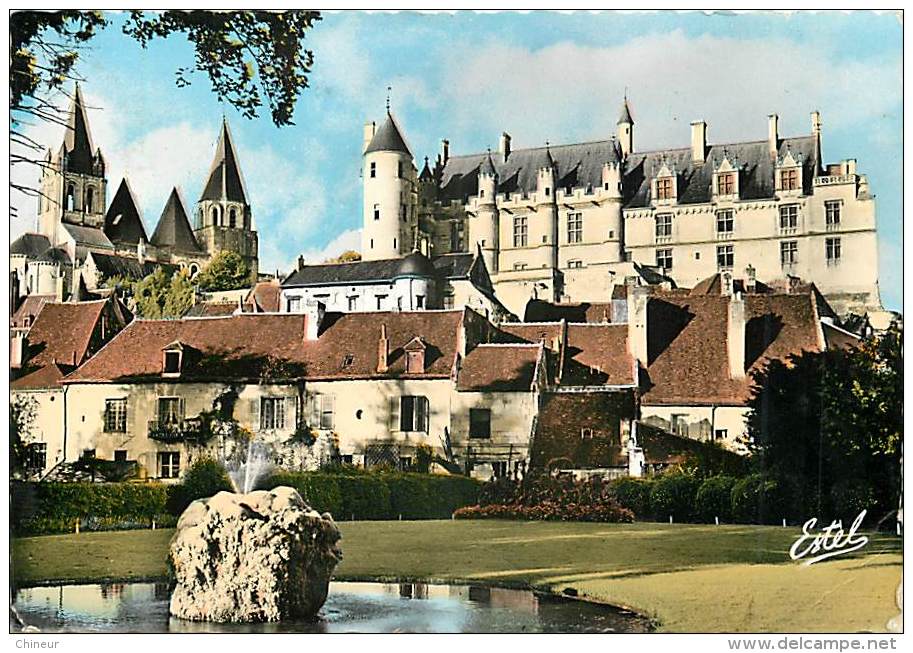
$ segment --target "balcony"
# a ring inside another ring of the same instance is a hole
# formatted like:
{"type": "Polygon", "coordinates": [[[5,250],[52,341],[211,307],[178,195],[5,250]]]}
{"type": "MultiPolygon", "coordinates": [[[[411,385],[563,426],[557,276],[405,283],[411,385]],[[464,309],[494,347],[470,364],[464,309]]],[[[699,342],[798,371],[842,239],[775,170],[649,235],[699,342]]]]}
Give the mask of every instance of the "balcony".
{"type": "Polygon", "coordinates": [[[153,440],[171,444],[185,442],[203,443],[211,436],[210,430],[204,427],[203,421],[199,418],[192,418],[178,421],[165,421],[153,420],[148,422],[148,437],[153,440]]]}
{"type": "Polygon", "coordinates": [[[857,179],[857,175],[853,174],[841,175],[821,176],[813,178],[813,186],[824,186],[856,183],[857,179]]]}
{"type": "Polygon", "coordinates": [[[731,240],[734,238],[734,234],[731,229],[727,231],[716,231],[716,239],[719,241],[731,240]]]}

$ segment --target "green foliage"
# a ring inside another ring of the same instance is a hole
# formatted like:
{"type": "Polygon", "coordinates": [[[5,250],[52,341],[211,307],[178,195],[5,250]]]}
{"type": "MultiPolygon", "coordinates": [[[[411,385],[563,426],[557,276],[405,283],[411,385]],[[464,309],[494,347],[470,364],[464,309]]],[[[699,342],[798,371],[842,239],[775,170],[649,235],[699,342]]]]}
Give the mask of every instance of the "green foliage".
{"type": "Polygon", "coordinates": [[[778,524],[785,518],[788,523],[793,523],[806,517],[802,497],[801,484],[786,476],[774,477],[756,473],[745,477],[734,483],[731,494],[732,518],[739,523],[778,524]]]}
{"type": "Polygon", "coordinates": [[[104,530],[128,527],[150,527],[152,519],[163,525],[169,523],[166,507],[168,491],[164,484],[150,483],[15,483],[11,485],[11,526],[17,534],[42,534],[73,531],[78,519],[82,528],[104,530]]]}
{"type": "Polygon", "coordinates": [[[662,521],[671,515],[676,522],[686,522],[695,519],[695,499],[700,481],[694,476],[678,471],[662,474],[654,481],[650,496],[650,505],[655,516],[662,521]]]}
{"type": "Polygon", "coordinates": [[[133,293],[137,317],[148,319],[175,319],[180,317],[194,304],[194,290],[186,271],[180,270],[169,276],[161,266],[151,274],[133,284],[133,293]]]}
{"type": "Polygon", "coordinates": [[[731,521],[732,509],[732,489],[737,480],[735,477],[719,475],[709,477],[702,482],[696,494],[696,515],[703,522],[713,522],[717,516],[723,521],[731,521]]]}
{"type": "Polygon", "coordinates": [[[195,279],[201,290],[211,292],[241,289],[251,285],[250,268],[241,256],[235,252],[224,250],[215,256],[195,279]]]}
{"type": "Polygon", "coordinates": [[[29,441],[28,436],[29,429],[35,418],[35,414],[37,409],[35,400],[19,396],[11,399],[9,406],[9,465],[11,479],[25,476],[29,441]]]}
{"type": "Polygon", "coordinates": [[[178,516],[195,500],[210,497],[221,491],[233,491],[232,483],[223,465],[219,462],[210,458],[200,458],[193,463],[185,473],[180,483],[173,485],[169,487],[167,509],[172,514],[178,516]]]}
{"type": "Polygon", "coordinates": [[[899,500],[903,402],[902,333],[898,327],[893,327],[883,335],[863,342],[858,348],[805,354],[791,359],[788,363],[774,362],[769,365],[764,378],[758,378],[748,425],[753,466],[758,473],[808,481],[809,508],[823,520],[835,512],[840,485],[848,482],[858,496],[871,495],[871,504],[866,507],[874,517],[895,511],[899,500]],[[871,492],[859,494],[858,489],[864,483],[871,492]]]}
{"type": "Polygon", "coordinates": [[[430,469],[434,456],[433,450],[429,445],[421,444],[416,447],[415,458],[414,471],[425,474],[430,472],[430,469]]]}
{"type": "Polygon", "coordinates": [[[645,478],[623,477],[614,480],[609,483],[610,492],[620,506],[632,511],[637,517],[646,518],[652,516],[650,505],[650,497],[654,480],[645,478]]]}
{"type": "Polygon", "coordinates": [[[362,260],[362,257],[360,253],[354,250],[346,250],[336,257],[332,257],[324,260],[325,264],[343,263],[348,262],[353,262],[362,260]]]}

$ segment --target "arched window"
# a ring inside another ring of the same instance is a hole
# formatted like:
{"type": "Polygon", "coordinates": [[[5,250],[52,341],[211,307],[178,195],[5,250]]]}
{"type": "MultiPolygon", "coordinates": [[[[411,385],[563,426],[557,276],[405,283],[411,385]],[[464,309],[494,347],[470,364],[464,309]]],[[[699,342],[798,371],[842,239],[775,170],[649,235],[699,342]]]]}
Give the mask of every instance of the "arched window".
{"type": "Polygon", "coordinates": [[[199,267],[196,263],[192,263],[189,267],[190,278],[192,279],[196,277],[196,276],[199,272],[199,267]]]}
{"type": "Polygon", "coordinates": [[[236,210],[235,208],[231,208],[229,212],[229,227],[234,228],[236,227],[236,210]]]}
{"type": "Polygon", "coordinates": [[[202,207],[201,206],[198,210],[197,217],[199,227],[203,227],[207,225],[204,224],[204,212],[202,207]]]}
{"type": "Polygon", "coordinates": [[[86,188],[85,207],[85,212],[92,213],[94,204],[94,188],[90,186],[86,188]]]}
{"type": "Polygon", "coordinates": [[[71,183],[67,188],[65,203],[65,209],[69,211],[75,210],[75,188],[71,183]]]}
{"type": "Polygon", "coordinates": [[[211,217],[213,227],[218,225],[218,208],[214,206],[211,210],[211,217]]]}

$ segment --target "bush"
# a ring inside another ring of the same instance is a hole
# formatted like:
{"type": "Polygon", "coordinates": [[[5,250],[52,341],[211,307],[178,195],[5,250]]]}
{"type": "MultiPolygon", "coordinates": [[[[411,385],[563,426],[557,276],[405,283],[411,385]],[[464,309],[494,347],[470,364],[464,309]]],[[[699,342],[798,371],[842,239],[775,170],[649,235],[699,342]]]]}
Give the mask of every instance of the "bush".
{"type": "Polygon", "coordinates": [[[650,507],[650,496],[654,481],[645,478],[623,477],[614,480],[609,483],[609,491],[618,504],[634,513],[637,517],[648,518],[652,515],[650,507]]]}
{"type": "Polygon", "coordinates": [[[731,496],[733,518],[740,523],[775,524],[785,518],[789,521],[801,520],[805,511],[802,500],[801,484],[786,477],[777,478],[755,473],[734,483],[731,496]]]}
{"type": "Polygon", "coordinates": [[[674,521],[685,522],[695,520],[695,499],[699,483],[696,478],[684,473],[675,471],[660,476],[654,481],[650,496],[650,504],[655,517],[660,520],[665,520],[671,515],[674,521]]]}
{"type": "Polygon", "coordinates": [[[287,486],[296,489],[308,504],[315,510],[322,513],[327,512],[338,517],[342,515],[343,502],[339,485],[334,475],[317,472],[304,473],[288,472],[277,472],[260,483],[260,487],[271,489],[280,486],[287,486]]]}
{"type": "Polygon", "coordinates": [[[80,528],[86,530],[110,530],[139,527],[148,528],[153,520],[164,526],[171,523],[166,508],[168,493],[166,485],[156,483],[44,483],[11,483],[11,527],[16,535],[35,535],[70,532],[74,530],[76,521],[80,520],[80,528]]]}
{"type": "Polygon", "coordinates": [[[337,478],[342,498],[342,512],[340,516],[344,519],[376,520],[391,518],[390,490],[384,480],[375,474],[366,473],[364,474],[341,474],[337,478]]]}
{"type": "Polygon", "coordinates": [[[189,467],[180,483],[170,486],[167,507],[169,512],[174,515],[180,515],[194,500],[211,497],[221,491],[234,491],[231,480],[222,464],[210,458],[200,458],[189,467]]]}
{"type": "Polygon", "coordinates": [[[716,516],[723,521],[730,521],[732,517],[732,489],[737,480],[730,476],[719,475],[710,477],[703,481],[698,489],[695,500],[697,517],[704,522],[713,522],[716,516]]]}
{"type": "Polygon", "coordinates": [[[593,505],[577,504],[562,505],[552,502],[545,502],[531,506],[520,504],[492,504],[484,506],[470,506],[458,509],[454,513],[455,519],[504,519],[546,521],[576,521],[618,523],[629,523],[634,521],[633,512],[608,501],[593,505]]]}

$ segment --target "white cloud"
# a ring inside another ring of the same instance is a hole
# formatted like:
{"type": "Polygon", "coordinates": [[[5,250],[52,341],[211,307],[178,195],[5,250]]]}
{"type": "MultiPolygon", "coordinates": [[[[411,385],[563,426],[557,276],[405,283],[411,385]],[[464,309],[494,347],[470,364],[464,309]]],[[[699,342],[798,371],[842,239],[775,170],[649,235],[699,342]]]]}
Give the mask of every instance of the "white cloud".
{"type": "MultiPolygon", "coordinates": [[[[352,250],[359,251],[361,246],[361,229],[352,229],[344,231],[334,238],[323,247],[306,249],[300,253],[308,264],[318,264],[330,258],[336,257],[345,251],[352,250]]],[[[272,272],[277,270],[281,273],[289,273],[297,264],[298,254],[290,254],[276,246],[281,243],[276,238],[265,242],[261,240],[260,247],[260,271],[265,272],[272,272]]]]}

